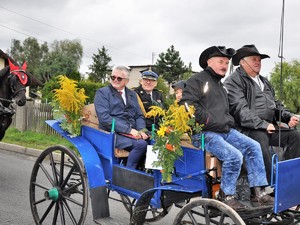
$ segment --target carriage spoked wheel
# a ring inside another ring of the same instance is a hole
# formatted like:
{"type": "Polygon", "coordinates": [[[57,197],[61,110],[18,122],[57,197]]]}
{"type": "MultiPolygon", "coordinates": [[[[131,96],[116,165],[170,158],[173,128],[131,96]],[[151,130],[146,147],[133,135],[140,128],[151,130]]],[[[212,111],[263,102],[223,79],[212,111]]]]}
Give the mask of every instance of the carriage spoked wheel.
{"type": "Polygon", "coordinates": [[[217,224],[220,225],[245,225],[245,223],[239,215],[232,208],[221,202],[213,199],[203,198],[199,198],[201,199],[193,200],[184,206],[177,215],[172,225],[190,225],[188,224],[197,225],[217,224]]]}
{"type": "Polygon", "coordinates": [[[43,151],[36,161],[33,168],[30,181],[30,205],[34,220],[36,224],[65,224],[80,225],[84,224],[88,206],[88,193],[86,177],[82,163],[72,150],[62,146],[52,146],[43,151]]]}
{"type": "MultiPolygon", "coordinates": [[[[165,217],[171,209],[172,205],[169,206],[164,209],[162,208],[159,209],[154,207],[150,205],[147,210],[146,219],[145,217],[145,222],[153,222],[158,221],[165,217]]],[[[120,197],[123,204],[127,212],[132,216],[134,204],[135,206],[136,199],[132,199],[125,195],[120,194],[120,197]]]]}

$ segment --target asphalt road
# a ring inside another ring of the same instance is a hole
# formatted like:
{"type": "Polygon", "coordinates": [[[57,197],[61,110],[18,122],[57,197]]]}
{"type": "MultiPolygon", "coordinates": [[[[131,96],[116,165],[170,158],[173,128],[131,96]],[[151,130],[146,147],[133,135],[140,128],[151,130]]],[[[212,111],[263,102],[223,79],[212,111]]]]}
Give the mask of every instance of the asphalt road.
{"type": "MultiPolygon", "coordinates": [[[[29,185],[31,173],[36,157],[27,154],[31,153],[36,154],[34,150],[21,148],[16,151],[21,153],[12,152],[12,148],[16,150],[17,146],[6,146],[5,148],[11,149],[9,151],[3,150],[3,145],[0,144],[0,225],[30,225],[34,224],[30,208],[29,199],[29,185]]],[[[111,218],[104,219],[101,225],[125,225],[129,224],[129,215],[122,204],[120,202],[109,200],[109,203],[111,218]]],[[[178,208],[172,207],[171,212],[161,220],[150,224],[157,225],[171,225],[175,217],[178,212],[178,208]]],[[[92,218],[91,207],[89,206],[85,224],[89,225],[93,225],[95,224],[92,218]]],[[[118,198],[117,193],[113,193],[112,196],[118,198]]]]}

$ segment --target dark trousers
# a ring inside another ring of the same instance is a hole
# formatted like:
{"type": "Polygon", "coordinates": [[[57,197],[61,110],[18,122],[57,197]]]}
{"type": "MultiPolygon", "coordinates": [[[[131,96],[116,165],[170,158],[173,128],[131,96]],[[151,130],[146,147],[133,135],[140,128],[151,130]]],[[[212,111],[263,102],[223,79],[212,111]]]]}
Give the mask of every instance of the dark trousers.
{"type": "Polygon", "coordinates": [[[285,160],[300,157],[300,131],[291,129],[292,130],[286,131],[282,131],[281,134],[280,146],[279,145],[279,133],[277,132],[272,134],[268,134],[266,131],[260,130],[250,130],[243,132],[247,135],[253,139],[259,142],[261,146],[266,170],[267,178],[268,182],[270,183],[271,178],[272,164],[272,155],[270,150],[270,146],[275,146],[280,147],[284,147],[285,151],[283,155],[283,159],[285,160]]]}
{"type": "Polygon", "coordinates": [[[143,159],[146,153],[147,149],[147,144],[148,144],[146,140],[140,139],[139,140],[131,139],[132,141],[132,146],[125,148],[124,149],[130,152],[127,161],[126,166],[131,168],[136,169],[138,164],[141,159],[143,159]]]}

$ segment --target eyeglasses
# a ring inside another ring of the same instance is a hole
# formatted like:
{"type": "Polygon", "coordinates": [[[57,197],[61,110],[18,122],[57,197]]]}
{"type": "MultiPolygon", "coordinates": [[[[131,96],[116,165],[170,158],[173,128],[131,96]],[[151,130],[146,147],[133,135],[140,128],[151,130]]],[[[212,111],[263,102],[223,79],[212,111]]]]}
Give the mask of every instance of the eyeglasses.
{"type": "Polygon", "coordinates": [[[157,81],[155,80],[145,78],[141,79],[146,82],[150,82],[151,83],[157,81]]]}
{"type": "Polygon", "coordinates": [[[114,76],[110,76],[111,80],[113,81],[117,79],[118,82],[120,82],[124,79],[128,79],[129,78],[125,78],[114,76]]]}

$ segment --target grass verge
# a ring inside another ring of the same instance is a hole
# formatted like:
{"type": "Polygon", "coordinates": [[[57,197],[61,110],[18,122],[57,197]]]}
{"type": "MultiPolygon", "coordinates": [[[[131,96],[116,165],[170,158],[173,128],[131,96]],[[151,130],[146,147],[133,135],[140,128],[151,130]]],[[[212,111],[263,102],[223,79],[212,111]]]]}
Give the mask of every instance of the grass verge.
{"type": "Polygon", "coordinates": [[[55,145],[63,145],[74,150],[75,148],[70,142],[58,135],[52,134],[48,134],[48,135],[31,131],[26,131],[22,132],[14,128],[11,127],[7,129],[5,136],[2,140],[1,142],[18,145],[30,148],[38,149],[43,150],[47,148],[48,147],[55,145]]]}

